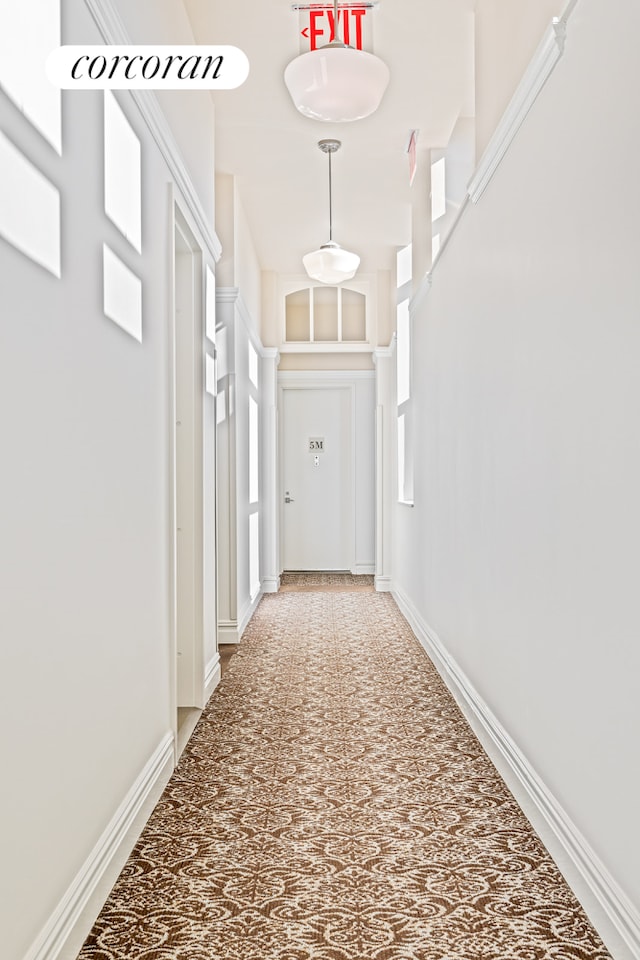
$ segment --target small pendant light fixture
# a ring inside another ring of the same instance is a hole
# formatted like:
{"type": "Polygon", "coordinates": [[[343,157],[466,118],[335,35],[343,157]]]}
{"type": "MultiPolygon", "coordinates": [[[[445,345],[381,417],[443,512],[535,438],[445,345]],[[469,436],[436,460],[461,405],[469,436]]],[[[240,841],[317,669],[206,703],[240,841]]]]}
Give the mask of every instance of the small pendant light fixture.
{"type": "Polygon", "coordinates": [[[303,263],[308,274],[311,278],[327,284],[336,284],[352,278],[358,269],[360,258],[357,254],[344,250],[332,239],[332,194],[331,155],[341,147],[341,141],[330,139],[318,141],[318,147],[328,156],[329,168],[329,241],[321,245],[319,249],[308,254],[303,257],[303,263]]]}
{"type": "Polygon", "coordinates": [[[294,103],[299,112],[312,119],[331,122],[346,122],[361,119],[370,115],[378,108],[389,80],[389,70],[385,63],[373,54],[352,47],[338,39],[338,0],[334,0],[334,41],[299,56],[289,63],[285,70],[284,79],[294,103]]]}

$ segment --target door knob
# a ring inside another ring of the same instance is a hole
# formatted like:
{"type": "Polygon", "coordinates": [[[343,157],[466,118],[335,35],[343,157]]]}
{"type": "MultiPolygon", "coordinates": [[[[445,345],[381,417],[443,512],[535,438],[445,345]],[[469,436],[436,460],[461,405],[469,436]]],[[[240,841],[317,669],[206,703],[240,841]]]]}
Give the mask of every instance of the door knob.
{"type": "Polygon", "coordinates": [[[287,503],[294,502],[294,499],[287,495],[286,494],[284,499],[285,503],[287,503]]]}

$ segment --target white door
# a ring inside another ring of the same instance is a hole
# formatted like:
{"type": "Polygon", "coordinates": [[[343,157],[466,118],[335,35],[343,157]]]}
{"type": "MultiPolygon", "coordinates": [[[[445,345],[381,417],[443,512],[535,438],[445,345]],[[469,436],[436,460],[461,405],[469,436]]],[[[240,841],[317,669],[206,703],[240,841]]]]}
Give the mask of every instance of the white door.
{"type": "Polygon", "coordinates": [[[348,570],[352,567],[353,537],[353,509],[351,483],[352,468],[351,459],[351,388],[308,389],[286,388],[283,392],[283,463],[282,482],[283,540],[283,570],[348,570]]]}

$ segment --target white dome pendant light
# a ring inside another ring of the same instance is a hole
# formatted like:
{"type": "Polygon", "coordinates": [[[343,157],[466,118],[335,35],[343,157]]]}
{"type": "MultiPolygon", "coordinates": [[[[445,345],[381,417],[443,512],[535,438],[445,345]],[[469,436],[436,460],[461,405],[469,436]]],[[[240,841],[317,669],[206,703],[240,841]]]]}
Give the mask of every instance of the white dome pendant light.
{"type": "Polygon", "coordinates": [[[360,258],[357,254],[343,250],[332,238],[332,198],[331,155],[341,147],[341,142],[337,140],[327,139],[318,142],[319,148],[328,155],[329,165],[329,241],[316,250],[303,257],[303,264],[309,276],[313,279],[323,283],[336,284],[352,278],[358,269],[360,258]]]}
{"type": "Polygon", "coordinates": [[[289,63],[284,72],[285,83],[296,107],[303,115],[312,119],[331,122],[346,122],[361,119],[370,115],[378,108],[388,83],[390,74],[387,65],[373,54],[351,47],[338,39],[338,1],[334,0],[334,41],[299,56],[289,63]]]}

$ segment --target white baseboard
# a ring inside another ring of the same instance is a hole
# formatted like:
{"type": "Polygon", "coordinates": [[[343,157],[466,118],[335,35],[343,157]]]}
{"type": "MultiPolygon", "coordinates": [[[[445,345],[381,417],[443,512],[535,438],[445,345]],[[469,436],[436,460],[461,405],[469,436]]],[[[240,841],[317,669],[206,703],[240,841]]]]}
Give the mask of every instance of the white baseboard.
{"type": "Polygon", "coordinates": [[[218,645],[225,644],[235,644],[239,642],[239,634],[237,621],[219,621],[218,626],[218,645]]]}
{"type": "Polygon", "coordinates": [[[357,564],[349,571],[354,575],[371,575],[375,574],[375,564],[357,564]]]}
{"type": "Polygon", "coordinates": [[[267,577],[263,579],[262,584],[262,592],[266,594],[267,593],[278,593],[280,586],[280,576],[276,577],[267,577]]]}
{"type": "Polygon", "coordinates": [[[220,654],[216,651],[214,655],[206,666],[204,682],[204,697],[205,705],[220,681],[221,675],[220,654]]]}
{"type": "Polygon", "coordinates": [[[506,763],[509,773],[508,784],[519,802],[534,811],[553,836],[573,867],[573,871],[567,871],[561,863],[557,863],[614,956],[622,957],[625,944],[633,958],[640,958],[640,915],[636,909],[560,804],[534,770],[527,759],[492,712],[453,657],[448,653],[438,636],[426,623],[406,594],[394,586],[393,595],[401,611],[475,730],[484,731],[483,744],[502,774],[506,763]],[[599,906],[598,915],[591,909],[593,905],[599,906]],[[620,946],[620,952],[614,954],[615,945],[620,946]],[[584,891],[588,894],[585,902],[584,891]]]}
{"type": "Polygon", "coordinates": [[[392,588],[392,584],[391,577],[387,576],[376,576],[374,581],[376,592],[389,592],[392,588]]]}
{"type": "Polygon", "coordinates": [[[238,639],[241,639],[245,629],[262,598],[263,592],[261,588],[253,599],[248,599],[245,604],[238,619],[238,639]]]}
{"type": "Polygon", "coordinates": [[[261,588],[256,596],[252,599],[247,599],[237,620],[229,621],[218,621],[218,644],[235,644],[239,643],[248,623],[256,609],[263,595],[264,590],[261,588]]]}
{"type": "Polygon", "coordinates": [[[172,773],[174,764],[174,735],[167,732],[140,774],[91,853],[35,942],[23,960],[75,960],[99,912],[172,773]]]}

